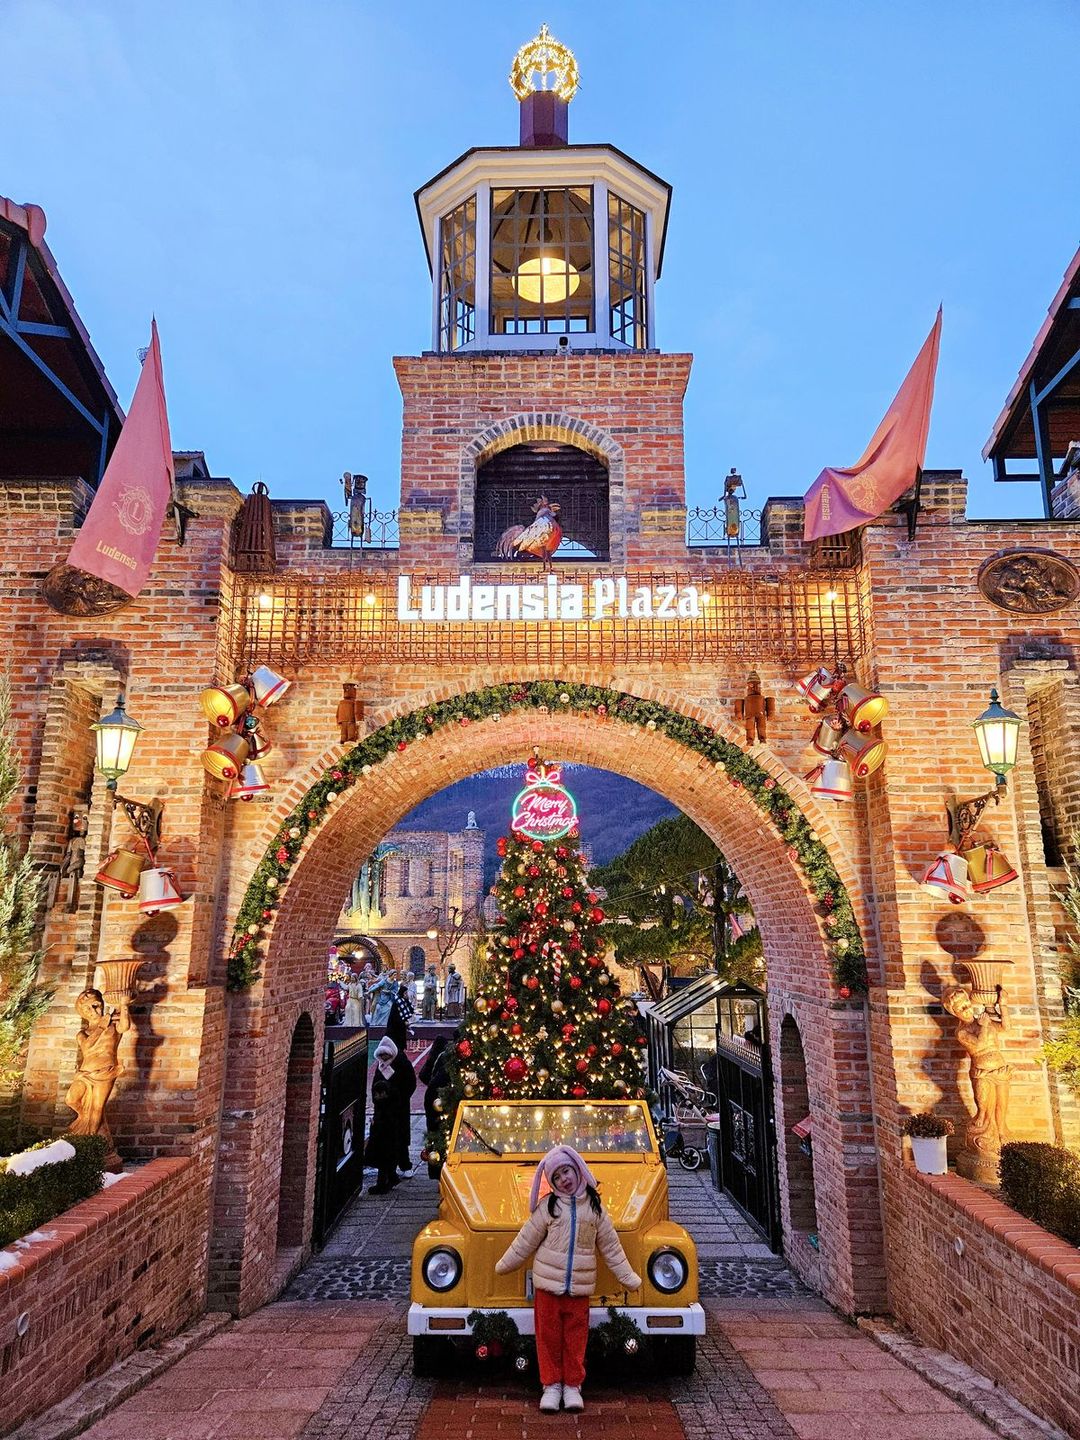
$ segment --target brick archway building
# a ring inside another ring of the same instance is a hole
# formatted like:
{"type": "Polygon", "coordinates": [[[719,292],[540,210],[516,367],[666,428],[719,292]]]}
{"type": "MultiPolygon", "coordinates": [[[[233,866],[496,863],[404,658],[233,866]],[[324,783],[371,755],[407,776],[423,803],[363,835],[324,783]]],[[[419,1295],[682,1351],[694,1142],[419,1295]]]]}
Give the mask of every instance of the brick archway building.
{"type": "MultiPolygon", "coordinates": [[[[918,525],[887,513],[831,562],[801,541],[801,503],[770,500],[758,545],[688,547],[681,409],[692,357],[653,349],[654,299],[669,193],[664,183],[607,145],[470,151],[418,194],[429,254],[434,256],[434,352],[394,360],[404,405],[397,549],[338,548],[322,503],[275,503],[276,566],[252,576],[232,565],[232,537],[242,497],[197,456],[179,457],[179,497],[196,512],[183,546],[162,540],[149,585],[124,609],[100,618],[62,616],[47,608],[39,580],[60,559],[85,515],[92,488],[20,450],[18,475],[0,470],[0,595],[8,622],[16,736],[28,783],[17,817],[37,859],[57,868],[69,809],[92,798],[88,871],[77,909],[52,908],[45,921],[43,978],[57,993],[33,1035],[21,1105],[28,1118],[60,1129],[73,1066],[75,999],[100,960],[136,954],[145,958],[141,990],[110,1115],[120,1151],[129,1160],[174,1161],[166,1231],[187,1275],[163,1330],[203,1302],[247,1312],[273,1297],[309,1233],[325,949],[358,861],[406,811],[437,788],[538,744],[551,756],[604,766],[659,790],[691,816],[724,849],[752,898],[765,943],[779,1094],[806,1095],[814,1129],[813,1197],[799,1172],[795,1220],[785,1238],[795,1268],[847,1313],[890,1307],[916,1330],[977,1364],[1003,1343],[992,1318],[959,1323],[952,1298],[985,1285],[1024,1283],[1038,1315],[1069,1331],[1052,1286],[1067,1281],[1018,1258],[982,1210],[983,1192],[954,1177],[928,1185],[906,1163],[901,1118],[923,1108],[965,1119],[965,1081],[941,989],[959,977],[956,965],[979,949],[1006,962],[1014,1015],[1012,1128],[1023,1138],[1078,1138],[1076,1102],[1047,1075],[1038,1045],[1063,1012],[1046,830],[1075,811],[1080,728],[1075,710],[1080,624],[1071,605],[1046,615],[991,605],[976,585],[981,566],[1011,549],[1049,552],[1080,565],[1080,523],[969,522],[957,472],[923,476],[918,525]],[[611,599],[600,618],[495,616],[502,601],[486,592],[469,620],[419,618],[410,609],[425,587],[532,584],[531,563],[477,554],[473,510],[477,469],[502,450],[531,445],[539,485],[551,446],[577,447],[604,466],[608,557],[553,564],[555,588],[611,599]],[[751,669],[777,703],[767,742],[749,747],[753,759],[792,798],[850,897],[866,953],[868,992],[842,995],[834,982],[827,925],[804,871],[752,800],[690,744],[582,707],[469,716],[469,698],[497,684],[595,686],[651,702],[747,750],[742,731],[731,728],[751,669]],[[452,217],[504,212],[487,208],[492,195],[549,185],[588,192],[598,217],[588,329],[529,330],[494,263],[498,240],[477,225],[478,263],[471,301],[437,257],[452,217]],[[987,789],[970,725],[993,685],[1028,722],[1004,803],[983,818],[1021,881],[978,898],[965,923],[918,886],[926,866],[945,840],[944,799],[987,789]],[[253,880],[311,788],[347,759],[332,721],[343,681],[355,681],[369,734],[453,701],[469,724],[448,724],[402,751],[391,750],[343,791],[300,847],[278,904],[253,917],[261,978],[239,992],[227,989],[228,957],[253,880]],[[88,883],[126,828],[94,776],[89,721],[111,705],[118,681],[145,730],[124,793],[165,801],[162,857],[192,899],[164,916],[141,917],[133,904],[88,883]],[[823,811],[801,780],[812,726],[791,679],[822,661],[845,658],[889,700],[887,760],[852,802],[823,811]],[[199,762],[207,735],[197,696],[265,661],[295,682],[269,716],[268,804],[228,804],[199,762]],[[698,591],[696,614],[632,613],[638,591],[698,591]],[[611,235],[640,236],[639,267],[605,258],[611,235]],[[806,1244],[804,1214],[814,1214],[822,1249],[806,1244]],[[630,270],[636,311],[615,281],[630,270]]],[[[1035,1320],[1009,1332],[1006,1343],[1034,1344],[1035,1320]]],[[[785,1221],[791,1221],[784,1143],[779,1146],[785,1221]]]]}

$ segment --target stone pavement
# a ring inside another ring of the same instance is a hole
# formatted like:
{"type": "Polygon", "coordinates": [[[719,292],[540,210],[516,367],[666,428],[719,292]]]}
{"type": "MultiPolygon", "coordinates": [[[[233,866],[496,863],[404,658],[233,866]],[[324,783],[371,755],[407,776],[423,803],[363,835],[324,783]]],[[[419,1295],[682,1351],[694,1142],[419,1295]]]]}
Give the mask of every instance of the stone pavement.
{"type": "MultiPolygon", "coordinates": [[[[415,1379],[404,1321],[412,1238],[437,1207],[437,1185],[421,1168],[387,1197],[358,1196],[325,1248],[293,1282],[284,1300],[224,1329],[85,1433],[89,1440],[350,1440],[369,1432],[379,1440],[554,1440],[610,1440],[616,1432],[654,1440],[982,1440],[993,1433],[806,1291],[727,1199],[713,1189],[707,1172],[669,1171],[672,1216],[688,1226],[698,1242],[709,1333],[700,1341],[695,1375],[668,1379],[643,1360],[628,1373],[593,1375],[587,1384],[584,1415],[539,1415],[535,1383],[469,1363],[439,1381],[415,1379]]],[[[413,1120],[417,1154],[421,1122],[413,1120]]]]}

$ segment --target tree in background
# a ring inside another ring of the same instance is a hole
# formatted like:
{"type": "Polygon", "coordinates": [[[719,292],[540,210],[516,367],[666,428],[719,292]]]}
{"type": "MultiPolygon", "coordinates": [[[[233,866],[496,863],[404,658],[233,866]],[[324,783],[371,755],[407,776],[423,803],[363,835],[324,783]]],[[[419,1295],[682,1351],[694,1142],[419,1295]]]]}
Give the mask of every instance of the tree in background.
{"type": "MultiPolygon", "coordinates": [[[[545,839],[519,833],[500,837],[496,847],[503,863],[494,889],[499,913],[487,934],[482,965],[483,987],[474,985],[460,1039],[452,1049],[449,1089],[439,1097],[448,1122],[461,1099],[603,1099],[644,1096],[644,1037],[638,1030],[633,1002],[620,996],[618,982],[605,963],[606,936],[605,913],[587,883],[574,829],[545,839]]],[[[569,796],[561,786],[558,768],[534,759],[529,762],[530,789],[541,797],[569,796]]],[[[428,1152],[434,1163],[444,1150],[441,1135],[428,1134],[428,1152]]]]}
{"type": "MultiPolygon", "coordinates": [[[[11,1096],[19,1090],[24,1059],[34,1021],[47,1009],[53,993],[35,984],[42,955],[33,945],[43,890],[41,875],[8,828],[0,829],[0,1095],[11,1096]]],[[[5,814],[21,783],[20,765],[11,735],[10,692],[7,676],[0,676],[0,820],[5,814]]]]}
{"type": "Polygon", "coordinates": [[[744,979],[758,984],[763,977],[761,937],[756,927],[741,923],[741,917],[752,917],[752,909],[737,876],[713,842],[684,814],[658,822],[631,844],[624,853],[589,875],[593,887],[604,890],[607,909],[614,918],[604,930],[619,963],[628,967],[662,965],[673,970],[692,973],[715,966],[726,980],[744,979]]]}

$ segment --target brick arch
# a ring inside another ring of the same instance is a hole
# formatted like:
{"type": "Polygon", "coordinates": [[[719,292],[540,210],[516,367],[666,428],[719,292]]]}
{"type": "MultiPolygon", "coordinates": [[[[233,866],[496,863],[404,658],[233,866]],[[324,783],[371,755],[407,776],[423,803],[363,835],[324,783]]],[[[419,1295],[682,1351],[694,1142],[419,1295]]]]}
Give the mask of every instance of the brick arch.
{"type": "Polygon", "coordinates": [[[495,455],[513,446],[531,441],[545,440],[572,445],[591,454],[604,463],[608,473],[608,488],[610,555],[613,562],[625,559],[625,459],[622,447],[609,433],[581,417],[566,412],[545,411],[541,412],[522,412],[497,421],[476,435],[462,449],[460,473],[460,502],[462,515],[472,517],[475,512],[476,478],[478,469],[495,455]]]}
{"type": "MultiPolygon", "coordinates": [[[[265,1233],[269,1218],[262,1190],[276,1186],[275,1170],[281,1151],[282,1084],[297,1010],[311,1006],[324,981],[326,943],[360,855],[365,854],[412,806],[451,783],[540,745],[551,755],[623,774],[664,794],[711,836],[740,874],[759,920],[770,981],[770,1008],[778,1033],[783,1006],[797,995],[815,1030],[807,1061],[816,1094],[835,1098],[834,1122],[819,1157],[819,1172],[830,1199],[820,1225],[822,1240],[821,1287],[828,1297],[850,1309],[867,1308],[881,1299],[864,1287],[868,1249],[879,1243],[880,1219],[871,1149],[872,1190],[868,1190],[866,1124],[870,1109],[865,1019],[860,1002],[837,1003],[826,936],[810,883],[772,819],[718,763],[679,737],[683,716],[658,710],[677,736],[605,714],[559,704],[560,681],[544,711],[531,706],[470,718],[479,696],[459,693],[450,702],[461,711],[428,733],[423,706],[383,726],[384,757],[348,786],[346,767],[375,737],[348,752],[337,750],[331,767],[344,777],[335,798],[299,850],[266,928],[262,981],[233,1001],[217,1194],[214,1286],[241,1313],[265,1301],[272,1293],[273,1236],[265,1233]],[[392,743],[404,720],[411,740],[392,743]]],[[[781,764],[763,753],[751,763],[782,773],[781,764]]]]}

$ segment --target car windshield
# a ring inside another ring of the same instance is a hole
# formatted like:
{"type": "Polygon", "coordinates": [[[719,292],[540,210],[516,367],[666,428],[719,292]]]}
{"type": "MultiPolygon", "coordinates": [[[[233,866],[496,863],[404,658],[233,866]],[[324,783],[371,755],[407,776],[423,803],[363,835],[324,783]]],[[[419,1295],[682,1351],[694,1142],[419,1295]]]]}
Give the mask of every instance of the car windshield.
{"type": "Polygon", "coordinates": [[[511,1105],[462,1105],[454,1153],[472,1155],[501,1155],[542,1154],[556,1144],[567,1143],[585,1155],[621,1154],[650,1154],[652,1144],[643,1105],[633,1104],[567,1106],[557,1102],[536,1102],[511,1105]]]}

